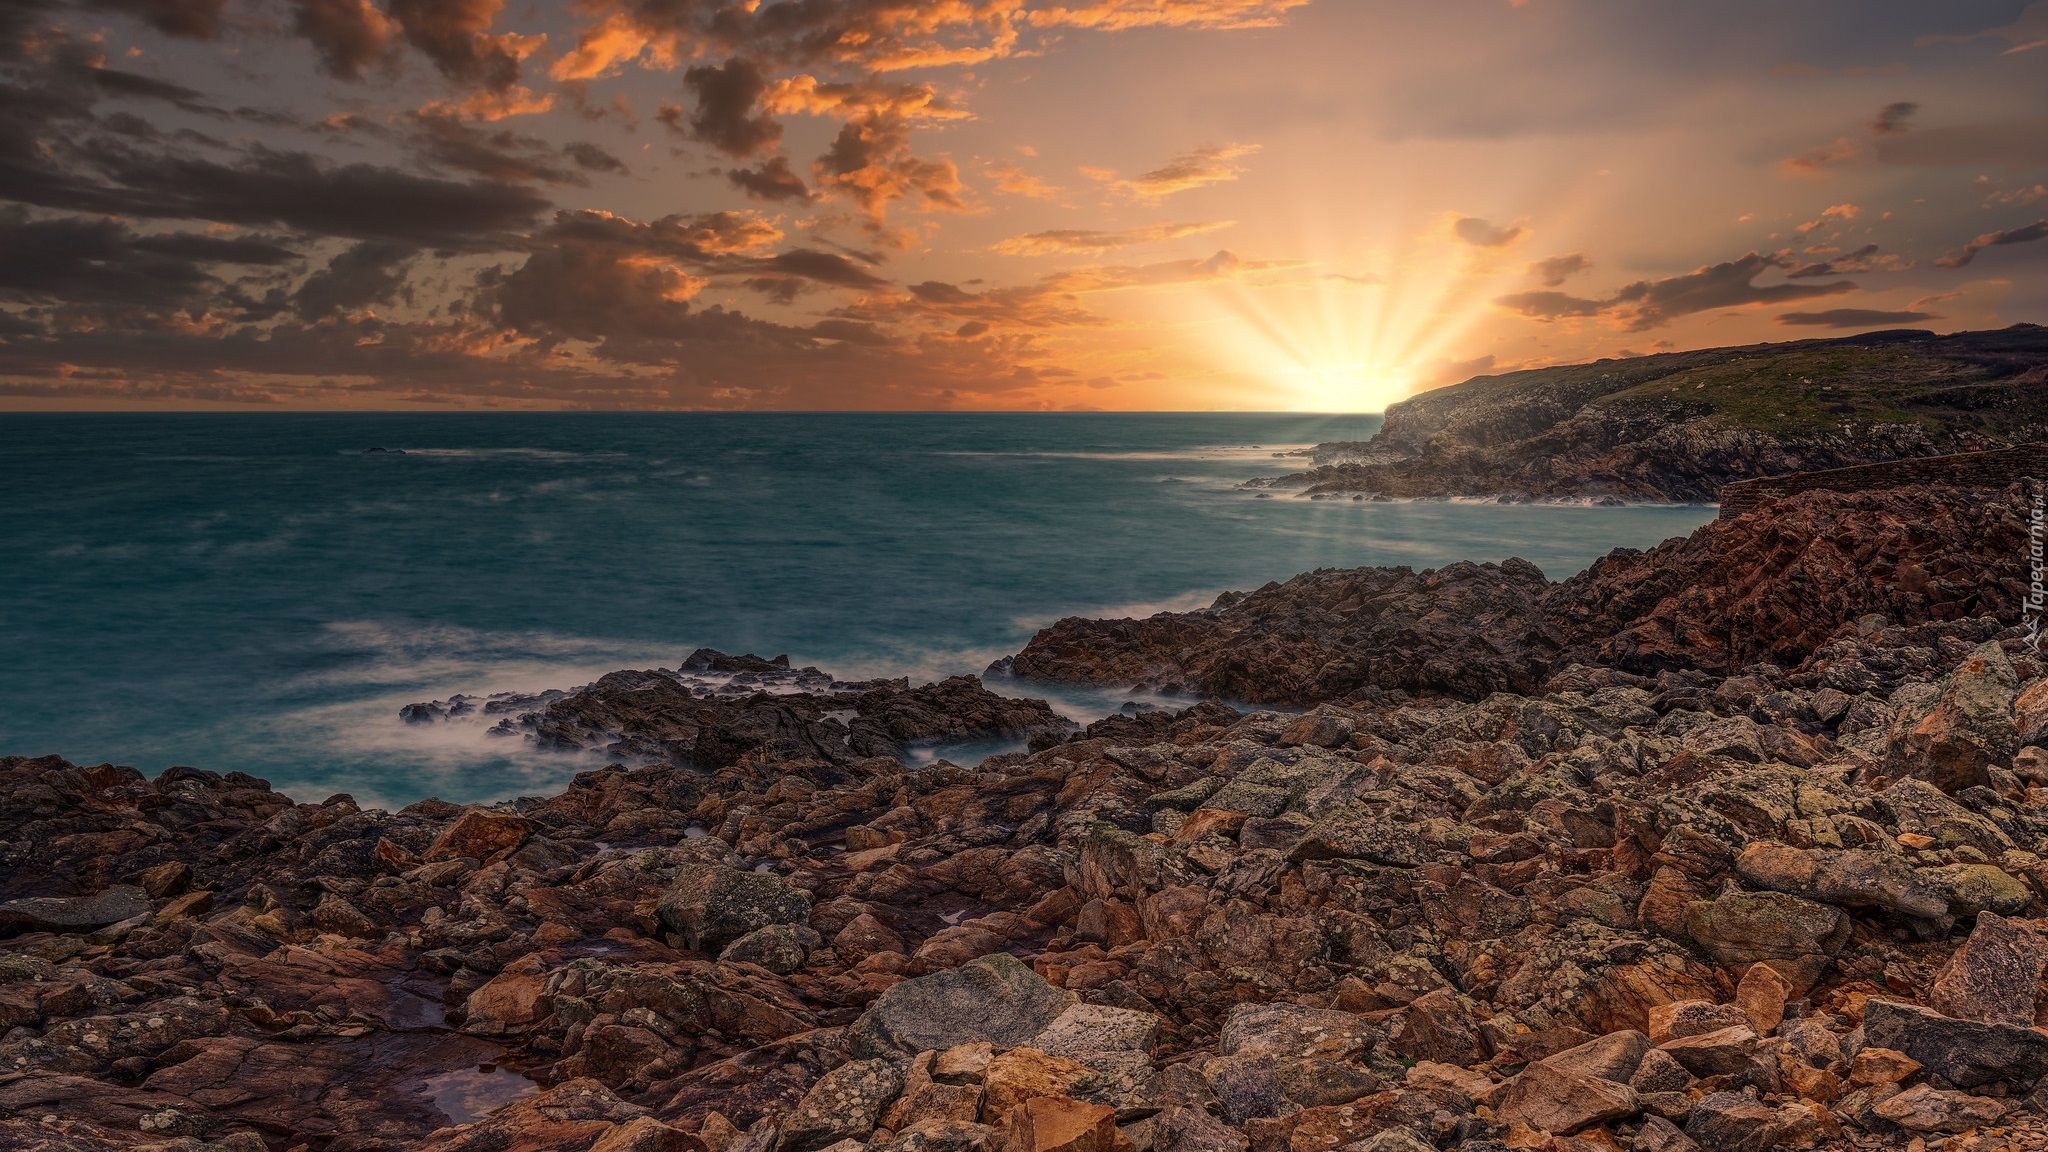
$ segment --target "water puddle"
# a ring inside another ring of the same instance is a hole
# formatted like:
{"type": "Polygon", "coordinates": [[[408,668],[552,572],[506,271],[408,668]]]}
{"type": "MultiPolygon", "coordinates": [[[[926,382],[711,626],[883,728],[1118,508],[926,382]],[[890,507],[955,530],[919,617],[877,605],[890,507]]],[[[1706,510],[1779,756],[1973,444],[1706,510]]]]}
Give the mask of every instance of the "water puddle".
{"type": "Polygon", "coordinates": [[[538,1092],[540,1087],[532,1081],[502,1066],[482,1065],[476,1067],[458,1069],[426,1077],[424,1087],[434,1106],[449,1117],[452,1125],[461,1125],[477,1122],[503,1106],[538,1092]]]}

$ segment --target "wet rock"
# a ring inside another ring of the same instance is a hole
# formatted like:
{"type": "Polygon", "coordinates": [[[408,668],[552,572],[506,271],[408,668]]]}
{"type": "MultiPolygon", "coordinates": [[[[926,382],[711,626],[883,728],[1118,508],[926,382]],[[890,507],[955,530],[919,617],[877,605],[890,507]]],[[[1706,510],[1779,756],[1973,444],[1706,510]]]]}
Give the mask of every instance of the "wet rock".
{"type": "Polygon", "coordinates": [[[1073,993],[1052,988],[1043,978],[1006,953],[997,953],[950,970],[893,985],[878,998],[848,1031],[849,1049],[863,1057],[896,1053],[906,1057],[925,1050],[941,1050],[982,1040],[1001,1047],[1024,1043],[1044,1029],[1077,1000],[1073,993]]]}
{"type": "Polygon", "coordinates": [[[751,932],[776,924],[807,924],[811,905],[807,893],[790,887],[782,877],[769,873],[745,872],[718,864],[697,864],[685,868],[661,897],[657,909],[662,925],[681,936],[686,947],[716,952],[751,932]]]}
{"type": "Polygon", "coordinates": [[[114,885],[90,897],[33,897],[0,902],[0,938],[28,932],[78,933],[92,932],[150,912],[148,896],[142,888],[132,885],[114,885]]]}

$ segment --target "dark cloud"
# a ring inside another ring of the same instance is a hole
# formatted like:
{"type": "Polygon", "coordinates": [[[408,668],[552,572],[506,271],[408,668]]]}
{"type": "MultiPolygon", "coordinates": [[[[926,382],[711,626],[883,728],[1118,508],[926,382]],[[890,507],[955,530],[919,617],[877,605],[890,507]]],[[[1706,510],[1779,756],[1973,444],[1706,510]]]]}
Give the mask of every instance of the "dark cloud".
{"type": "Polygon", "coordinates": [[[1526,229],[1520,226],[1498,226],[1484,219],[1475,217],[1462,217],[1453,224],[1453,232],[1463,242],[1478,247],[1492,248],[1510,246],[1526,234],[1526,229]]]}
{"type": "MultiPolygon", "coordinates": [[[[581,163],[571,149],[558,149],[547,141],[508,130],[478,128],[449,113],[417,113],[412,117],[413,143],[418,154],[437,167],[474,173],[498,182],[539,182],[558,185],[587,183],[584,171],[592,166],[581,163]],[[556,159],[565,153],[578,165],[573,169],[560,165],[556,159]]],[[[594,145],[584,145],[598,160],[600,170],[607,159],[620,171],[624,166],[594,145]]]]}
{"type": "Polygon", "coordinates": [[[751,198],[772,202],[783,201],[809,202],[812,198],[810,190],[801,177],[792,171],[786,157],[776,156],[753,168],[739,168],[727,170],[725,174],[727,179],[751,198]]]}
{"type": "Polygon", "coordinates": [[[1816,312],[1796,312],[1781,314],[1774,320],[1777,324],[1791,326],[1822,327],[1836,329],[1862,328],[1913,323],[1942,318],[1936,314],[1912,310],[1890,311],[1863,309],[1835,309],[1816,312]]]}
{"type": "MultiPolygon", "coordinates": [[[[735,57],[721,66],[695,66],[684,72],[684,83],[696,99],[696,110],[688,119],[685,134],[736,158],[744,159],[773,148],[781,141],[782,127],[772,116],[755,111],[768,83],[757,66],[745,57],[735,57]]],[[[664,120],[674,128],[673,119],[664,120]]]]}
{"type": "Polygon", "coordinates": [[[220,34],[221,18],[227,0],[88,0],[87,6],[101,10],[118,12],[137,18],[168,35],[196,39],[214,39],[220,34]]]}
{"type": "Polygon", "coordinates": [[[1981,234],[1959,248],[1953,250],[1934,260],[1937,266],[1945,268],[1959,268],[1969,265],[1979,253],[1988,248],[2034,242],[2048,237],[2048,218],[2018,227],[1981,234]]]}
{"type": "Polygon", "coordinates": [[[873,289],[886,287],[889,282],[871,273],[845,256],[816,250],[799,248],[783,252],[759,262],[761,272],[798,277],[821,284],[854,289],[873,289]]]}
{"type": "Polygon", "coordinates": [[[908,125],[897,115],[883,113],[847,122],[836,136],[827,152],[814,163],[813,172],[820,186],[843,193],[877,221],[892,202],[914,197],[924,207],[964,209],[964,186],[952,161],[926,159],[910,154],[908,125]]]}
{"type": "Polygon", "coordinates": [[[1909,121],[1920,107],[1917,103],[1901,101],[1889,104],[1882,108],[1867,125],[1872,135],[1881,137],[1902,135],[1910,129],[1909,121]]]}
{"type": "Polygon", "coordinates": [[[488,33],[502,5],[502,0],[387,0],[387,15],[399,25],[407,41],[430,60],[442,74],[455,81],[487,89],[502,90],[511,87],[520,76],[515,38],[505,35],[493,36],[488,33]]]}
{"type": "Polygon", "coordinates": [[[610,174],[625,174],[629,170],[625,163],[598,145],[587,141],[576,141],[564,146],[563,151],[575,164],[588,171],[610,174]]]}
{"type": "Polygon", "coordinates": [[[1756,285],[1753,280],[1770,270],[1786,268],[1789,257],[1751,252],[1735,260],[1702,267],[1691,273],[1654,281],[1640,281],[1624,286],[1605,300],[1582,298],[1555,291],[1539,291],[1511,294],[1496,298],[1494,304],[1525,316],[1546,321],[1572,317],[1606,316],[1620,321],[1628,331],[1643,331],[1661,327],[1682,316],[1725,308],[1789,302],[1854,292],[1854,283],[1756,285]]]}
{"type": "Polygon", "coordinates": [[[312,45],[325,72],[344,79],[358,79],[369,67],[390,55],[395,24],[369,0],[297,0],[294,15],[294,30],[312,45]]]}
{"type": "Polygon", "coordinates": [[[1547,288],[1557,288],[1572,276],[1592,268],[1592,260],[1581,252],[1549,257],[1531,264],[1528,270],[1530,274],[1536,276],[1547,288]]]}
{"type": "Polygon", "coordinates": [[[416,253],[414,249],[389,243],[361,242],[336,255],[325,268],[308,277],[292,297],[295,311],[303,318],[314,321],[340,311],[353,311],[390,301],[406,290],[406,267],[416,253]]]}
{"type": "Polygon", "coordinates": [[[209,266],[220,264],[274,266],[297,260],[297,253],[263,238],[231,238],[184,233],[140,234],[117,220],[73,216],[34,220],[19,208],[0,213],[0,296],[22,302],[141,306],[151,308],[175,308],[201,301],[218,283],[209,266]]]}

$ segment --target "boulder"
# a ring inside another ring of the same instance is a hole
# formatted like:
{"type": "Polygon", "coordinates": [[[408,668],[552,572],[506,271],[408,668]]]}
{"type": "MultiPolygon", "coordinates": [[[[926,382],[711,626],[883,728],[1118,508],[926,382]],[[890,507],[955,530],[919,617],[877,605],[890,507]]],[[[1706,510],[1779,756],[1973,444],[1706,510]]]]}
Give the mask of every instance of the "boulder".
{"type": "Polygon", "coordinates": [[[1023,1102],[1011,1115],[1003,1152],[1114,1152],[1120,1135],[1116,1126],[1116,1111],[1111,1107],[1062,1098],[1040,1097],[1023,1102]]]}
{"type": "Polygon", "coordinates": [[[1586,1075],[1540,1062],[1529,1066],[1511,1082],[1494,1111],[1501,1124],[1521,1123],[1549,1133],[1568,1134],[1588,1125],[1633,1114],[1640,1107],[1636,1092],[1625,1084],[1586,1075]]]}
{"type": "Polygon", "coordinates": [[[1628,1082],[1639,1094],[1682,1092],[1693,1082],[1694,1076],[1670,1054],[1656,1049],[1646,1053],[1628,1082]]]}
{"type": "Polygon", "coordinates": [[[1046,1028],[1077,1000],[1073,993],[1056,989],[1010,954],[997,953],[945,971],[896,984],[883,992],[848,1030],[847,1043],[854,1055],[907,1057],[926,1050],[943,1050],[981,1040],[1002,1048],[1024,1043],[1046,1028]]]}
{"type": "Polygon", "coordinates": [[[1351,1061],[1359,1059],[1384,1037],[1381,1032],[1362,1017],[1339,1011],[1309,1008],[1282,1002],[1237,1005],[1232,1009],[1221,1030],[1218,1050],[1222,1055],[1267,1056],[1285,1060],[1351,1061]]]}
{"type": "Polygon", "coordinates": [[[1759,1036],[1766,1036],[1773,1032],[1784,1018],[1791,987],[1775,969],[1766,964],[1760,963],[1752,966],[1739,983],[1735,995],[1735,1004],[1748,1016],[1753,1030],[1759,1036]]]}
{"type": "Polygon", "coordinates": [[[807,1092],[795,1111],[781,1121],[776,1152],[815,1152],[843,1139],[865,1139],[875,1128],[883,1109],[893,1101],[904,1085],[904,1074],[897,1064],[885,1059],[855,1060],[826,1073],[807,1092]]]}
{"type": "Polygon", "coordinates": [[[1648,1116],[1638,1130],[1634,1140],[1634,1152],[1698,1152],[1699,1145],[1672,1122],[1660,1116],[1648,1116]]]}
{"type": "Polygon", "coordinates": [[[1858,1050],[1849,1070],[1850,1082],[1858,1086],[1869,1087],[1899,1083],[1921,1071],[1923,1066],[1903,1053],[1889,1048],[1867,1046],[1858,1050]]]}
{"type": "Polygon", "coordinates": [[[1639,1031],[1627,1030],[1611,1034],[1545,1058],[1541,1063],[1575,1074],[1624,1083],[1628,1082],[1652,1047],[1650,1037],[1639,1031]]]}
{"type": "Polygon", "coordinates": [[[1850,920],[1840,909],[1781,893],[1726,893],[1717,899],[1694,902],[1687,907],[1685,918],[1687,933],[1709,951],[1719,964],[1743,970],[1760,961],[1777,969],[1801,993],[1817,981],[1850,937],[1850,920]]]}
{"type": "Polygon", "coordinates": [[[804,966],[811,952],[823,942],[819,934],[806,925],[784,923],[769,925],[751,932],[727,945],[718,955],[721,962],[754,964],[780,975],[793,973],[804,966]]]}
{"type": "Polygon", "coordinates": [[[991,1127],[972,1122],[948,1119],[928,1119],[911,1124],[897,1133],[883,1148],[885,1152],[992,1152],[1000,1146],[1001,1134],[991,1127]]]}
{"type": "Polygon", "coordinates": [[[2048,1072],[2048,1035],[2029,1027],[1951,1019],[1925,1007],[1873,998],[1866,1005],[1864,1023],[1865,1045],[1899,1051],[1957,1087],[1966,1089],[2002,1082],[2029,1089],[2048,1072]]]}
{"type": "Polygon", "coordinates": [[[1986,864],[1958,863],[1939,867],[1918,870],[1918,875],[1927,887],[1943,895],[1951,912],[1960,917],[1967,917],[1987,910],[2008,916],[2020,914],[2033,902],[2034,892],[2026,882],[2010,875],[1998,867],[1986,864]]]}
{"type": "Polygon", "coordinates": [[[1240,1133],[1201,1108],[1182,1105],[1166,1108],[1156,1115],[1152,1123],[1153,1152],[1244,1152],[1246,1141],[1240,1133]]]}
{"type": "Polygon", "coordinates": [[[1923,1082],[1873,1105],[1872,1112],[1912,1132],[1961,1133],[1993,1124],[2005,1115],[2007,1108],[2005,1101],[1953,1091],[1944,1091],[1923,1082]]]}
{"type": "Polygon", "coordinates": [[[792,887],[781,877],[770,873],[752,872],[709,863],[686,866],[659,899],[656,912],[665,928],[682,936],[685,947],[715,952],[756,930],[775,924],[807,924],[810,911],[809,893],[792,887]]]}
{"type": "Polygon", "coordinates": [[[1887,764],[1895,775],[1922,779],[1949,793],[1990,783],[1988,767],[2006,762],[2021,742],[2014,715],[2016,677],[1998,642],[1988,640],[1936,685],[1936,691],[1902,708],[1889,730],[1890,748],[1887,764]]]}
{"type": "Polygon", "coordinates": [[[1956,949],[1929,989],[1928,1002],[1947,1017],[2030,1028],[2035,1020],[2036,996],[2044,968],[2048,968],[2048,940],[2030,928],[1987,911],[1980,913],[1968,941],[1956,949]]]}
{"type": "Polygon", "coordinates": [[[477,807],[467,809],[435,839],[422,856],[423,862],[430,863],[462,858],[488,862],[507,856],[522,845],[533,829],[533,823],[524,817],[477,807]]]}
{"type": "Polygon", "coordinates": [[[147,893],[140,886],[113,885],[89,897],[36,897],[0,902],[0,937],[32,932],[49,932],[63,934],[92,932],[148,913],[151,909],[147,893]]]}
{"type": "Polygon", "coordinates": [[[999,1125],[1007,1122],[1012,1112],[1026,1101],[1042,1097],[1064,1097],[1078,1085],[1098,1080],[1098,1071],[1077,1061],[1051,1055],[1026,1047],[1016,1047],[995,1057],[984,1072],[984,1093],[983,1118],[989,1123],[999,1125]]]}
{"type": "Polygon", "coordinates": [[[1072,1004],[1026,1044],[1047,1054],[1075,1060],[1107,1073],[1132,1076],[1150,1068],[1149,1054],[1165,1019],[1155,1013],[1095,1004],[1072,1004]]]}
{"type": "Polygon", "coordinates": [[[1659,1050],[1670,1056],[1694,1075],[1702,1077],[1737,1073],[1747,1066],[1757,1047],[1758,1036],[1744,1023],[1703,1034],[1677,1038],[1660,1045],[1659,1050]]]}
{"type": "Polygon", "coordinates": [[[1751,1024],[1750,1016],[1737,1005],[1724,1005],[1702,1000],[1684,1000],[1651,1007],[1648,1012],[1649,1040],[1659,1045],[1675,1038],[1699,1035],[1734,1026],[1751,1024]]]}
{"type": "Polygon", "coordinates": [[[1939,917],[1948,910],[1945,896],[1928,886],[1920,876],[1902,857],[1892,853],[1869,850],[1809,850],[1768,841],[1755,841],[1737,858],[1737,871],[1749,885],[1841,907],[1874,909],[1924,919],[1939,917]]]}
{"type": "Polygon", "coordinates": [[[1684,1130],[1685,1135],[1709,1152],[1764,1152],[1774,1146],[1775,1113],[1752,1097],[1741,1093],[1724,1091],[1709,1094],[1694,1103],[1684,1130]]]}

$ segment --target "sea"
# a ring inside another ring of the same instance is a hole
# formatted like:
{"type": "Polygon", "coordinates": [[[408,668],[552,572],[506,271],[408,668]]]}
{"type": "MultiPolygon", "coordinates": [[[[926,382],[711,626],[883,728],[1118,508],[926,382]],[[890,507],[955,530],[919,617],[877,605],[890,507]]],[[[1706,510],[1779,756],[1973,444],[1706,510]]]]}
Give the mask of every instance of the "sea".
{"type": "MultiPolygon", "coordinates": [[[[399,709],[415,700],[575,687],[617,668],[676,667],[694,647],[789,658],[847,678],[976,674],[1061,616],[1126,617],[1206,606],[1223,590],[1248,589],[1313,568],[1526,558],[1560,579],[1616,547],[1646,548],[1711,519],[1711,507],[1510,505],[1486,502],[1314,500],[1242,485],[1306,466],[1281,455],[1319,442],[1369,438],[1379,416],[1240,414],[25,414],[0,417],[0,752],[130,765],[152,775],[175,764],[258,775],[301,801],[348,793],[362,805],[399,806],[431,795],[466,803],[552,793],[602,755],[540,751],[471,722],[404,724],[399,709]]],[[[1117,692],[1063,691],[992,678],[1003,693],[1043,697],[1081,723],[1138,703],[1117,692]]],[[[933,749],[956,759],[990,749],[933,749]]]]}

